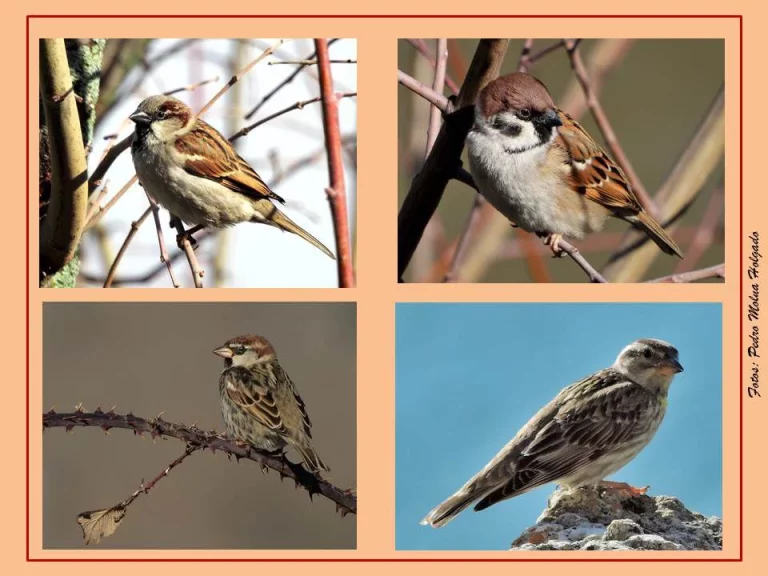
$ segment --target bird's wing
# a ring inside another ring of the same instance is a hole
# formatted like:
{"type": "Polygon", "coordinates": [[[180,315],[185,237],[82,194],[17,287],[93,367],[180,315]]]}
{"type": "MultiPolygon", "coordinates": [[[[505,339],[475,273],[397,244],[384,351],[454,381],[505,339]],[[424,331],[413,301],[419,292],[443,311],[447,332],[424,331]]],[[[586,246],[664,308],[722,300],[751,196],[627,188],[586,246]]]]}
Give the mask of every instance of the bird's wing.
{"type": "Polygon", "coordinates": [[[233,367],[223,371],[221,378],[221,383],[230,400],[245,412],[267,428],[281,434],[287,434],[287,429],[272,390],[258,381],[250,371],[241,367],[233,367]]]}
{"type": "Polygon", "coordinates": [[[570,176],[572,188],[589,199],[610,209],[620,210],[624,213],[635,214],[641,212],[642,208],[621,168],[610,159],[605,152],[569,114],[559,110],[562,125],[557,129],[561,138],[555,139],[555,145],[562,147],[570,159],[572,167],[570,176]]]}
{"type": "Polygon", "coordinates": [[[192,175],[213,180],[234,191],[245,195],[255,200],[268,198],[284,204],[284,199],[272,191],[269,187],[245,160],[237,154],[232,146],[219,132],[198,118],[197,124],[192,130],[175,140],[176,151],[192,157],[185,162],[184,170],[192,175]]]}
{"type": "Polygon", "coordinates": [[[504,499],[512,497],[544,484],[565,478],[631,439],[648,427],[646,416],[649,404],[656,401],[644,388],[628,380],[615,370],[607,369],[594,374],[564,389],[552,403],[561,406],[556,412],[523,446],[513,464],[505,466],[507,474],[512,473],[511,478],[489,493],[477,504],[476,509],[481,510],[504,499]]]}

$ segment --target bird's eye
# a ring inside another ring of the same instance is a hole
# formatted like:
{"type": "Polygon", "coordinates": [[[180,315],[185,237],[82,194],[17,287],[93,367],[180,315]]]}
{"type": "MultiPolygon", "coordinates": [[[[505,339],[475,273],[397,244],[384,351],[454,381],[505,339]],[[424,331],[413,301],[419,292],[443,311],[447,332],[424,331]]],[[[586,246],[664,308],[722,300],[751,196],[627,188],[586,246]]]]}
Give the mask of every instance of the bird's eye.
{"type": "Polygon", "coordinates": [[[245,353],[246,349],[246,347],[242,345],[237,345],[233,350],[236,355],[241,355],[245,353]]]}
{"type": "Polygon", "coordinates": [[[527,120],[531,118],[531,110],[526,108],[519,110],[517,114],[520,119],[527,120]]]}
{"type": "Polygon", "coordinates": [[[645,349],[643,352],[643,356],[646,358],[650,358],[651,356],[651,352],[649,349],[645,349]]]}

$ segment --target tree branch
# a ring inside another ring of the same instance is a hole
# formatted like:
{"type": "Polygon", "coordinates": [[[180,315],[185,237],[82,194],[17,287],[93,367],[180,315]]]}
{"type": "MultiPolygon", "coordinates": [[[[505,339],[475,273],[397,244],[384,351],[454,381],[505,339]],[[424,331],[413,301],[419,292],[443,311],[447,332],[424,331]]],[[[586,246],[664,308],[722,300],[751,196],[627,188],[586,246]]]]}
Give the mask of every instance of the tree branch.
{"type": "Polygon", "coordinates": [[[248,459],[277,472],[281,478],[288,477],[308,492],[310,496],[317,493],[336,503],[336,509],[343,515],[350,512],[356,515],[356,497],[348,490],[343,490],[334,486],[321,477],[308,471],[299,464],[288,462],[285,458],[271,454],[212,432],[166,421],[159,416],[148,420],[129,413],[125,415],[117,414],[113,411],[105,412],[98,408],[93,412],[85,412],[80,407],[73,413],[57,413],[52,410],[43,414],[43,429],[61,427],[70,430],[76,427],[101,427],[105,432],[112,428],[129,430],[140,436],[145,433],[150,434],[153,438],[160,436],[175,438],[194,447],[198,446],[203,449],[218,450],[237,459],[248,459]]]}
{"type": "Polygon", "coordinates": [[[74,257],[80,240],[87,211],[87,167],[82,133],[72,80],[63,39],[41,39],[40,44],[40,87],[49,141],[51,164],[51,195],[47,215],[40,229],[40,279],[55,274],[74,257]]]}
{"type": "Polygon", "coordinates": [[[338,276],[339,287],[354,287],[355,283],[349,225],[348,220],[342,145],[338,114],[338,99],[334,92],[328,48],[326,39],[315,38],[315,45],[318,64],[320,91],[321,91],[324,135],[328,160],[329,186],[326,190],[332,213],[336,243],[338,276]]]}
{"type": "Polygon", "coordinates": [[[398,279],[401,279],[420,240],[426,226],[437,208],[448,181],[456,171],[460,163],[460,155],[464,146],[464,141],[473,121],[473,107],[479,91],[497,77],[507,49],[509,40],[504,39],[482,39],[478,46],[458,97],[458,111],[447,116],[430,154],[421,170],[413,180],[398,217],[398,279]]]}
{"type": "Polygon", "coordinates": [[[710,278],[716,278],[725,279],[725,264],[721,264],[698,270],[688,272],[678,273],[648,281],[648,283],[687,283],[710,278]]]}

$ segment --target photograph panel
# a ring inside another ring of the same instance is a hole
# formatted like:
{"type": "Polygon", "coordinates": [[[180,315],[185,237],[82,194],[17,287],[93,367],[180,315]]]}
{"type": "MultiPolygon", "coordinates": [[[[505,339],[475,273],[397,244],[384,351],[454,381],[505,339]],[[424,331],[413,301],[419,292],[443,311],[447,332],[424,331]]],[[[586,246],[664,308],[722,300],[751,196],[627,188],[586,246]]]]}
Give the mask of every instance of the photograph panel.
{"type": "Polygon", "coordinates": [[[257,549],[355,549],[356,543],[356,304],[350,303],[48,303],[44,305],[43,340],[43,548],[50,549],[257,549]]]}
{"type": "Polygon", "coordinates": [[[396,388],[396,548],[400,550],[716,550],[722,549],[722,309],[720,304],[582,304],[410,303],[397,305],[396,388]]]}
{"type": "Polygon", "coordinates": [[[398,52],[399,178],[399,280],[408,282],[724,282],[725,46],[724,39],[448,39],[400,39],[398,52]]]}

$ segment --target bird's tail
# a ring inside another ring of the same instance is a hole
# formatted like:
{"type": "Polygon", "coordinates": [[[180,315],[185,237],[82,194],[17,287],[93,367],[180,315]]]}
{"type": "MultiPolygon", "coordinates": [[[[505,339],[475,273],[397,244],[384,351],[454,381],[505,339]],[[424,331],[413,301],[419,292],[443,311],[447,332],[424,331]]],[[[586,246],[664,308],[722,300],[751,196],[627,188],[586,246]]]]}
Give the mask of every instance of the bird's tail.
{"type": "Polygon", "coordinates": [[[294,222],[287,216],[280,211],[276,206],[267,200],[261,201],[268,203],[270,207],[266,217],[267,222],[260,221],[264,223],[269,223],[282,230],[290,232],[302,238],[320,250],[335,261],[335,257],[331,251],[317,239],[294,222]]]}
{"type": "Polygon", "coordinates": [[[471,487],[465,486],[460,490],[430,511],[428,515],[419,522],[423,525],[428,525],[434,528],[438,528],[443,526],[449,522],[456,516],[476,500],[485,494],[488,490],[476,490],[471,487]]]}
{"type": "Polygon", "coordinates": [[[655,221],[652,217],[641,211],[631,222],[648,234],[651,239],[656,243],[663,252],[683,258],[683,252],[672,239],[663,229],[659,223],[655,221]]]}
{"type": "Polygon", "coordinates": [[[307,444],[296,444],[295,447],[300,454],[305,464],[310,471],[314,472],[318,472],[321,470],[330,471],[329,467],[324,463],[311,445],[307,444]]]}

